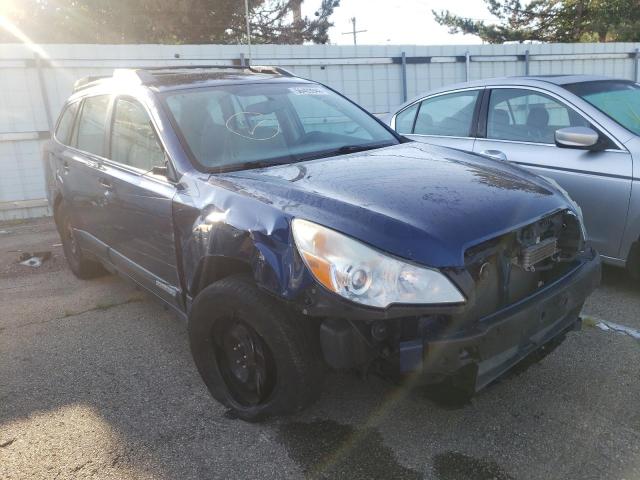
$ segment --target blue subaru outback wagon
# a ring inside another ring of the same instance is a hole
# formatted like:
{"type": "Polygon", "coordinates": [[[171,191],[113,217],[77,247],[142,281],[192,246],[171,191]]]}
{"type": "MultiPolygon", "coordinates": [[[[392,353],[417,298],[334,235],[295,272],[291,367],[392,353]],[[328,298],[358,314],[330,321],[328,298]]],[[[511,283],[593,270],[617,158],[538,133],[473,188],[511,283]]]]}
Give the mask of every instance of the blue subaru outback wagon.
{"type": "Polygon", "coordinates": [[[580,209],[559,187],[518,167],[455,150],[413,142],[401,137],[357,105],[323,85],[295,77],[277,67],[117,69],[111,77],[81,79],[62,110],[53,139],[46,146],[44,156],[48,194],[70,268],[80,279],[114,271],[147,289],[188,321],[190,344],[196,366],[212,395],[246,421],[299,410],[317,397],[326,367],[408,376],[429,383],[448,381],[474,393],[529,355],[579,325],[580,306],[600,281],[600,259],[586,242],[580,209]]]}

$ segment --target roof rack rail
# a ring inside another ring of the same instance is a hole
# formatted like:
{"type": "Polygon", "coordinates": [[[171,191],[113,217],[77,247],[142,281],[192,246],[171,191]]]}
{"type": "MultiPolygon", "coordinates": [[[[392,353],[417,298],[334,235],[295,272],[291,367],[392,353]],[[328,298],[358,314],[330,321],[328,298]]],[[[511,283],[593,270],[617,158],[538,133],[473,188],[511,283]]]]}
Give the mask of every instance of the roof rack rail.
{"type": "Polygon", "coordinates": [[[221,65],[216,64],[212,65],[183,65],[161,66],[140,68],[139,70],[157,71],[164,70],[202,69],[246,69],[258,73],[264,73],[279,74],[285,76],[294,76],[291,72],[281,67],[264,65],[221,65]]]}
{"type": "Polygon", "coordinates": [[[283,68],[276,66],[254,65],[172,65],[170,66],[163,66],[136,68],[118,68],[114,69],[113,75],[99,75],[83,77],[74,83],[74,92],[89,87],[99,80],[110,78],[128,79],[140,84],[151,84],[155,79],[154,72],[178,70],[211,69],[227,69],[248,70],[255,73],[272,74],[277,74],[289,77],[294,77],[293,73],[283,68]]]}
{"type": "Polygon", "coordinates": [[[240,65],[234,65],[200,64],[202,65],[197,64],[193,65],[174,65],[164,66],[142,67],[138,69],[143,70],[154,71],[167,70],[177,70],[200,69],[213,69],[217,68],[226,69],[246,69],[250,67],[248,65],[244,66],[240,65]]]}
{"type": "Polygon", "coordinates": [[[82,77],[74,82],[73,91],[77,91],[87,87],[97,81],[103,79],[111,77],[111,75],[94,75],[90,76],[82,77]]]}
{"type": "Polygon", "coordinates": [[[257,73],[265,73],[278,74],[290,77],[294,76],[292,72],[281,67],[275,66],[255,65],[250,65],[249,69],[257,73]]]}
{"type": "Polygon", "coordinates": [[[74,92],[93,86],[97,81],[110,78],[127,79],[131,79],[138,83],[146,83],[153,80],[153,76],[141,69],[121,68],[115,68],[112,75],[94,75],[81,78],[74,83],[73,92],[74,92]]]}

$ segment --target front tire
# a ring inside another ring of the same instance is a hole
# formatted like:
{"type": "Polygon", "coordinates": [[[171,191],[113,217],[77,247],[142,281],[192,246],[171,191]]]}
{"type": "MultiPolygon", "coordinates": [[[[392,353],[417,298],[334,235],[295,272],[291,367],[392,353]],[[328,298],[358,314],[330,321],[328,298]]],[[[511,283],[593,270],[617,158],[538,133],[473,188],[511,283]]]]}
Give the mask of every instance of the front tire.
{"type": "Polygon", "coordinates": [[[289,414],[300,410],[314,401],[320,393],[323,367],[320,359],[317,335],[312,334],[307,320],[290,312],[265,293],[261,292],[248,276],[240,275],[225,278],[205,288],[195,299],[189,321],[189,334],[192,355],[199,372],[213,397],[231,410],[232,414],[246,421],[258,421],[268,416],[289,414]]]}

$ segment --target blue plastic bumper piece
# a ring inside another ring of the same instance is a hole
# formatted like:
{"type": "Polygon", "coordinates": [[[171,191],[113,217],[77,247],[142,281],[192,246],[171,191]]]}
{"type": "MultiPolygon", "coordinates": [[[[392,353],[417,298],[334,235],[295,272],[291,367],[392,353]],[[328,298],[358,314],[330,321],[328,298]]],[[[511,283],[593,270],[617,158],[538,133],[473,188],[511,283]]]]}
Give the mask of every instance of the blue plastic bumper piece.
{"type": "Polygon", "coordinates": [[[423,339],[414,339],[409,341],[400,342],[400,374],[408,373],[420,369],[423,361],[423,339]]]}

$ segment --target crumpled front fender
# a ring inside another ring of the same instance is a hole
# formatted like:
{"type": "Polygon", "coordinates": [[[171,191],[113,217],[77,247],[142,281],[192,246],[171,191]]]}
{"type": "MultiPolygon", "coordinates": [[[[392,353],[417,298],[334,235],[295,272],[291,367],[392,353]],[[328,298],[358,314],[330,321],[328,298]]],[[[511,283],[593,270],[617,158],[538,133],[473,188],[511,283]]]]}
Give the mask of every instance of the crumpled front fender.
{"type": "Polygon", "coordinates": [[[176,205],[176,227],[185,287],[187,294],[193,297],[205,286],[202,279],[207,276],[205,271],[232,262],[250,269],[258,286],[277,296],[289,300],[294,300],[312,281],[292,241],[290,228],[291,217],[264,202],[257,202],[253,199],[229,190],[219,190],[211,193],[210,198],[203,199],[203,207],[176,205]]]}

